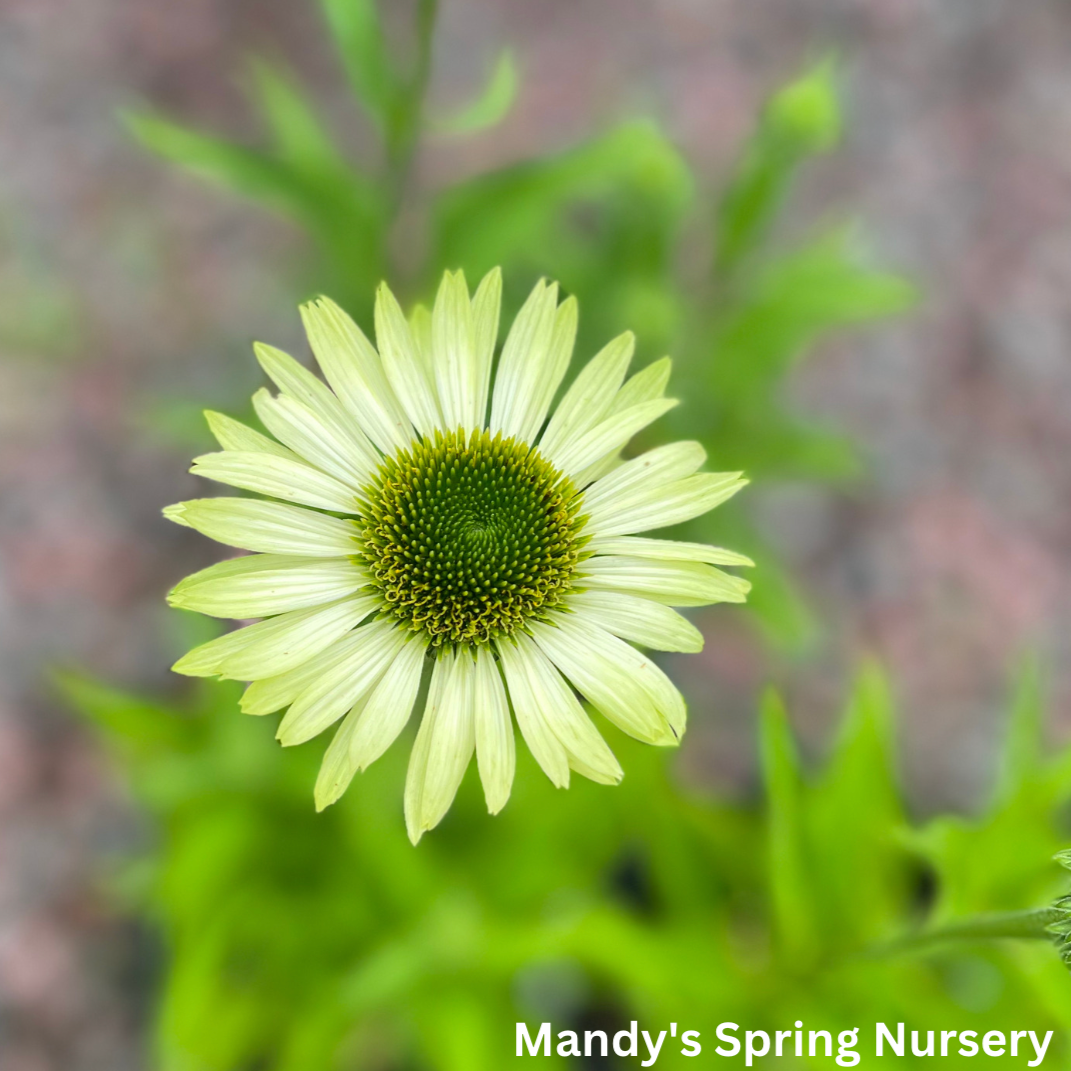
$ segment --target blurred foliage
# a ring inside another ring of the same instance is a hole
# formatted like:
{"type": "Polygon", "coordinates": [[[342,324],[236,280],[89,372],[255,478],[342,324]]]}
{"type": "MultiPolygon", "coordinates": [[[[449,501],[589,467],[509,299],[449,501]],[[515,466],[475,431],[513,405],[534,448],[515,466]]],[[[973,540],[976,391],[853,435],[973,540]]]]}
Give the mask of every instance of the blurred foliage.
{"type": "MultiPolygon", "coordinates": [[[[310,800],[321,746],[279,750],[270,721],[237,715],[238,684],[198,682],[185,703],[161,705],[70,674],[61,682],[70,701],[98,725],[156,826],[158,845],[121,869],[116,890],[160,928],[169,954],[154,1034],[159,1071],[489,1071],[513,1060],[515,1020],[613,1032],[636,1018],[644,1029],[698,1029],[708,1059],[721,1020],[759,1029],[862,1027],[860,1051],[869,1052],[875,1019],[923,1029],[1071,1029],[1071,982],[1051,947],[990,942],[895,955],[891,942],[916,929],[982,911],[1031,907],[1064,891],[1052,857],[1071,796],[1071,753],[1045,755],[1036,674],[1022,674],[999,784],[982,818],[909,822],[894,771],[894,723],[881,675],[863,670],[828,756],[816,771],[802,769],[785,710],[773,693],[763,701],[760,748],[764,790],[751,806],[695,797],[675,784],[666,755],[606,730],[629,775],[613,790],[578,779],[568,793],[555,792],[522,749],[513,797],[502,816],[488,820],[472,770],[445,822],[414,851],[400,821],[400,793],[408,747],[396,744],[333,808],[317,816],[310,800]]],[[[850,445],[788,411],[785,377],[829,330],[902,311],[914,297],[905,281],[866,265],[851,227],[832,225],[786,248],[775,225],[801,165],[836,145],[841,125],[832,64],[821,62],[772,98],[719,196],[710,196],[654,124],[629,122],[578,146],[430,191],[418,187],[411,167],[429,129],[435,138],[469,135],[505,118],[518,87],[518,69],[505,53],[480,94],[452,116],[424,116],[436,3],[418,0],[410,62],[389,49],[372,0],[321,0],[348,79],[374,133],[374,150],[358,163],[341,149],[290,71],[260,58],[250,64],[245,85],[267,131],[263,145],[239,145],[144,111],[127,116],[131,130],[152,150],[296,220],[319,253],[305,287],[332,293],[366,324],[375,283],[387,275],[413,300],[425,297],[442,268],[462,265],[472,278],[501,263],[511,310],[541,273],[581,296],[583,354],[626,327],[637,331],[645,360],[672,351],[682,405],[673,430],[702,439],[716,468],[741,468],[763,479],[844,480],[857,470],[850,445]],[[425,232],[397,255],[402,218],[426,220],[425,232]]],[[[754,603],[774,637],[802,645],[814,627],[806,610],[736,506],[693,534],[751,549],[760,560],[754,603]]],[[[659,1066],[688,1063],[667,1043],[659,1066]]],[[[1058,1038],[1048,1059],[1068,1061],[1067,1043],[1058,1038]]]]}
{"type": "MultiPolygon", "coordinates": [[[[445,268],[463,267],[473,280],[497,264],[505,269],[505,325],[539,275],[554,277],[582,303],[578,353],[587,356],[625,328],[636,331],[641,361],[671,353],[676,363],[671,389],[687,402],[666,421],[674,433],[702,440],[716,469],[741,469],[760,480],[843,480],[857,474],[855,452],[843,438],[802,420],[785,406],[785,377],[828,331],[903,311],[914,299],[905,280],[867,265],[852,227],[836,223],[785,249],[774,226],[801,166],[835,146],[842,130],[833,63],[822,60],[771,98],[719,196],[703,194],[687,162],[652,122],[630,121],[575,147],[428,190],[418,183],[411,164],[429,140],[473,134],[506,118],[520,78],[510,52],[502,53],[482,93],[452,116],[425,119],[424,100],[432,54],[435,2],[418,0],[409,63],[393,58],[372,0],[321,0],[341,61],[372,132],[358,161],[343,150],[292,73],[279,62],[256,58],[244,82],[266,136],[259,145],[243,145],[189,128],[145,109],[127,114],[129,129],[150,150],[290,218],[306,230],[318,255],[300,287],[332,295],[368,326],[374,289],[383,276],[410,300],[427,299],[445,268]]],[[[745,504],[730,504],[693,527],[692,535],[739,546],[759,561],[752,604],[771,636],[789,648],[803,648],[816,625],[793,585],[747,521],[745,504]]]]}
{"type": "MultiPolygon", "coordinates": [[[[1056,1030],[1047,1064],[1068,1067],[1071,979],[1050,944],[982,941],[939,946],[911,955],[883,952],[883,945],[930,922],[945,923],[976,912],[1043,905],[1065,890],[1067,875],[1052,860],[1071,799],[1071,749],[1049,755],[1041,745],[1040,699],[1033,671],[1022,673],[997,789],[980,819],[908,823],[894,772],[894,727],[886,686],[875,668],[863,669],[826,759],[813,772],[802,769],[784,709],[775,694],[766,697],[761,716],[762,798],[749,806],[691,796],[673,782],[665,752],[638,745],[604,726],[628,773],[621,787],[605,788],[579,778],[568,792],[555,791],[524,754],[513,797],[502,815],[488,820],[473,770],[443,825],[413,850],[398,815],[407,746],[396,746],[336,805],[318,817],[309,803],[320,749],[280,750],[268,721],[235,714],[239,685],[202,682],[186,704],[161,706],[74,676],[62,682],[71,701],[102,728],[159,831],[161,850],[129,866],[119,888],[161,927],[170,959],[156,1026],[160,1071],[344,1071],[431,1068],[437,1071],[490,1071],[514,1060],[514,1022],[553,1022],[555,1030],[622,1029],[634,1018],[647,1030],[696,1029],[709,1059],[718,1022],[731,1021],[750,1029],[861,1029],[860,1050],[870,1064],[875,1020],[915,1029],[1056,1030]]],[[[667,1042],[657,1066],[692,1065],[667,1042]]]]}

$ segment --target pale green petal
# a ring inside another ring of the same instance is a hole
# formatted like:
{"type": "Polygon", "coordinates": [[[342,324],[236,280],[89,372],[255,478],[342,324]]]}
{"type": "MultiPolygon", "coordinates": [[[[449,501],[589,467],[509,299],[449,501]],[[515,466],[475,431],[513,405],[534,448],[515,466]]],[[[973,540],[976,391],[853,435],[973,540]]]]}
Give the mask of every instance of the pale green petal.
{"type": "Polygon", "coordinates": [[[431,340],[432,324],[431,314],[427,307],[421,304],[416,304],[410,312],[409,322],[417,355],[430,382],[434,383],[434,370],[432,360],[432,344],[431,340]]]}
{"type": "Polygon", "coordinates": [[[558,452],[547,456],[554,466],[568,474],[581,486],[585,481],[585,471],[608,455],[614,455],[638,432],[678,404],[674,399],[661,399],[638,405],[608,418],[580,437],[571,441],[558,452]]]}
{"type": "Polygon", "coordinates": [[[565,750],[571,767],[599,783],[618,784],[624,773],[610,749],[594,726],[570,687],[566,684],[558,670],[542,651],[527,637],[520,637],[519,646],[526,652],[528,680],[535,700],[546,724],[565,750]]]}
{"type": "Polygon", "coordinates": [[[615,591],[589,590],[570,594],[565,602],[567,606],[613,634],[625,640],[658,650],[695,653],[702,650],[704,643],[702,634],[689,622],[670,607],[648,599],[615,591]]]}
{"type": "Polygon", "coordinates": [[[377,291],[375,310],[376,338],[386,377],[414,426],[423,436],[431,437],[435,430],[442,427],[442,418],[433,382],[421,357],[411,329],[396,299],[385,283],[381,283],[377,291]]]}
{"type": "Polygon", "coordinates": [[[556,614],[553,625],[543,622],[533,622],[529,628],[541,649],[592,705],[625,732],[645,742],[660,745],[672,745],[678,742],[667,718],[658,708],[641,681],[643,667],[650,664],[650,659],[622,641],[593,625],[582,622],[578,615],[556,614]]]}
{"type": "Polygon", "coordinates": [[[610,342],[584,367],[555,410],[540,441],[540,451],[546,456],[552,456],[592,429],[609,414],[610,407],[624,376],[634,351],[636,337],[630,332],[625,332],[610,342]]]}
{"type": "Polygon", "coordinates": [[[473,314],[464,274],[460,271],[453,273],[448,271],[443,276],[432,311],[432,353],[435,376],[445,429],[451,431],[461,428],[467,432],[482,425],[482,414],[477,412],[479,390],[473,314]]]}
{"type": "Polygon", "coordinates": [[[357,418],[361,430],[386,454],[409,445],[414,437],[413,429],[387,380],[378,354],[357,325],[340,307],[327,297],[302,305],[301,312],[311,347],[328,382],[342,402],[357,418]]]}
{"type": "Polygon", "coordinates": [[[754,561],[744,555],[728,549],[705,544],[628,536],[605,537],[595,536],[584,549],[596,554],[620,554],[634,557],[698,561],[716,565],[751,567],[754,561]]]}
{"type": "Polygon", "coordinates": [[[649,488],[658,488],[669,482],[689,476],[698,470],[705,460],[706,452],[698,442],[684,441],[658,447],[622,464],[611,473],[594,483],[583,492],[584,512],[598,510],[613,499],[627,499],[634,494],[643,495],[649,488]]]}
{"type": "Polygon", "coordinates": [[[481,281],[472,300],[475,361],[476,405],[477,424],[482,427],[486,420],[494,353],[498,336],[502,287],[502,276],[499,268],[493,268],[481,281]]]}
{"type": "Polygon", "coordinates": [[[347,436],[337,435],[317,417],[313,411],[294,399],[284,394],[274,399],[265,387],[253,394],[253,404],[258,416],[272,434],[291,448],[306,461],[355,490],[368,484],[378,468],[378,464],[369,464],[347,436]]]}
{"type": "Polygon", "coordinates": [[[264,453],[298,462],[296,455],[284,446],[242,423],[222,413],[205,409],[204,414],[214,436],[224,450],[247,453],[264,453]]]}
{"type": "MultiPolygon", "coordinates": [[[[626,493],[602,496],[598,505],[593,507],[585,498],[585,507],[593,532],[604,536],[619,535],[672,526],[702,515],[733,496],[749,482],[737,473],[701,473],[683,479],[657,485],[649,484],[626,493]]],[[[606,479],[617,476],[616,472],[606,479]]]]}
{"type": "Polygon", "coordinates": [[[280,724],[276,736],[284,746],[293,746],[309,740],[336,722],[364,695],[373,687],[404,644],[406,633],[395,622],[388,619],[378,619],[347,634],[339,643],[345,650],[342,660],[326,672],[296,697],[280,724]]]}
{"type": "Polygon", "coordinates": [[[324,756],[314,792],[317,810],[322,810],[339,799],[357,772],[364,769],[392,743],[408,720],[419,689],[426,642],[417,636],[411,636],[402,650],[372,691],[355,705],[343,720],[324,756]]]}
{"type": "Polygon", "coordinates": [[[240,619],[268,616],[331,602],[352,594],[368,583],[365,570],[346,559],[309,559],[291,555],[257,554],[218,563],[184,579],[169,593],[168,601],[173,606],[214,616],[240,619]]]}
{"type": "Polygon", "coordinates": [[[512,637],[501,639],[496,643],[507,688],[520,731],[532,755],[554,785],[562,789],[569,786],[569,755],[551,728],[544,712],[545,697],[540,689],[540,679],[534,664],[534,646],[529,638],[521,633],[515,633],[512,637]]]}
{"type": "Polygon", "coordinates": [[[410,759],[405,792],[405,818],[410,839],[415,845],[424,832],[435,827],[449,809],[474,750],[473,684],[475,667],[470,652],[443,653],[435,665],[428,700],[410,759]]]}
{"type": "Polygon", "coordinates": [[[583,561],[576,584],[582,587],[632,593],[673,606],[699,606],[722,602],[743,603],[751,586],[748,581],[701,562],[633,558],[622,556],[599,556],[583,561]]]}
{"type": "Polygon", "coordinates": [[[356,500],[353,490],[334,478],[306,464],[264,453],[223,451],[196,457],[190,471],[197,475],[246,490],[320,509],[346,513],[355,513],[356,500]]]}
{"type": "Polygon", "coordinates": [[[558,368],[553,363],[556,356],[559,366],[563,327],[557,306],[557,284],[547,285],[542,279],[535,287],[518,314],[505,341],[496,376],[492,400],[490,430],[529,443],[534,441],[568,362],[558,368]]]}
{"type": "Polygon", "coordinates": [[[356,769],[364,770],[387,750],[408,722],[419,691],[428,640],[420,634],[409,634],[405,644],[388,671],[364,704],[363,711],[351,739],[350,757],[356,769]]]}
{"type": "Polygon", "coordinates": [[[340,798],[345,792],[357,771],[351,759],[349,746],[365,701],[360,700],[340,723],[322,759],[314,789],[314,801],[317,812],[321,812],[340,798]]]}
{"type": "Polygon", "coordinates": [[[353,555],[357,549],[355,540],[357,532],[354,522],[329,516],[318,512],[277,502],[231,497],[218,497],[186,501],[164,508],[163,513],[168,519],[194,529],[219,542],[246,550],[324,558],[353,555]]]}
{"type": "Polygon", "coordinates": [[[286,672],[320,653],[375,610],[378,604],[376,596],[356,596],[332,604],[286,613],[234,631],[194,648],[171,668],[176,672],[191,676],[220,676],[242,680],[253,680],[286,672]]]}
{"type": "Polygon", "coordinates": [[[515,773],[515,745],[513,727],[503,683],[492,650],[485,644],[476,650],[476,671],[474,685],[475,742],[478,768],[489,813],[496,814],[503,808],[509,797],[515,773]]]}
{"type": "Polygon", "coordinates": [[[356,468],[361,471],[371,471],[379,464],[379,454],[334,393],[310,371],[285,352],[262,343],[254,343],[254,351],[261,366],[283,394],[299,403],[314,414],[321,425],[328,429],[334,439],[346,444],[347,451],[357,456],[356,468]]]}
{"type": "MultiPolygon", "coordinates": [[[[427,763],[421,795],[420,830],[426,831],[436,827],[451,805],[474,751],[474,690],[475,664],[470,652],[462,647],[454,656],[452,666],[448,669],[441,703],[432,721],[427,763]]],[[[449,662],[449,655],[443,660],[449,662]]]]}
{"type": "Polygon", "coordinates": [[[610,407],[610,413],[621,412],[635,405],[662,397],[668,384],[673,363],[669,357],[663,357],[632,376],[617,393],[610,407]]]}
{"type": "Polygon", "coordinates": [[[247,714],[257,716],[270,714],[289,706],[300,694],[322,678],[325,673],[339,664],[351,651],[344,637],[332,644],[319,654],[291,670],[271,677],[255,681],[247,687],[240,701],[240,709],[247,714]]]}
{"type": "Polygon", "coordinates": [[[409,840],[416,846],[424,831],[421,823],[422,799],[435,717],[440,709],[444,695],[447,675],[453,663],[454,656],[452,652],[445,652],[436,659],[433,668],[425,707],[410,756],[404,791],[404,816],[409,840]]]}

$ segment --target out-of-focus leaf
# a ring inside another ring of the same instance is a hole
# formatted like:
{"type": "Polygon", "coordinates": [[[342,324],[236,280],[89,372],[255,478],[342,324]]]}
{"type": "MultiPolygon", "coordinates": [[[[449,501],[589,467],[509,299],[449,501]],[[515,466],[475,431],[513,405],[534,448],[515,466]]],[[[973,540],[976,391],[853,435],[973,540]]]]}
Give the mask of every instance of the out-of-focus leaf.
{"type": "Polygon", "coordinates": [[[779,940],[787,955],[796,962],[810,963],[818,948],[818,935],[815,930],[813,891],[807,868],[808,848],[803,824],[802,783],[795,746],[784,707],[779,697],[770,690],[764,698],[760,715],[760,753],[766,791],[768,835],[768,864],[772,913],[779,940]]]}
{"type": "Polygon", "coordinates": [[[435,131],[447,134],[469,134],[495,126],[507,116],[515,100],[518,88],[518,73],[512,51],[506,49],[500,54],[484,90],[474,101],[454,115],[431,123],[435,131]]]}
{"type": "Polygon", "coordinates": [[[282,68],[262,57],[254,57],[249,61],[248,92],[268,125],[278,156],[299,171],[309,174],[345,174],[348,169],[314,110],[291,75],[282,68]]]}
{"type": "Polygon", "coordinates": [[[567,259],[578,256],[588,240],[584,228],[597,222],[579,211],[583,208],[596,211],[600,202],[619,191],[630,191],[660,218],[679,218],[691,195],[691,181],[682,158],[651,125],[638,123],[621,127],[598,140],[552,158],[529,162],[478,178],[442,193],[436,212],[437,254],[438,262],[463,264],[476,275],[500,263],[539,267],[558,254],[567,259]],[[567,209],[581,214],[566,215],[567,209]]]}
{"type": "Polygon", "coordinates": [[[825,766],[809,801],[808,816],[819,902],[829,944],[855,947],[880,938],[896,920],[906,896],[904,852],[896,840],[905,822],[895,775],[890,701],[885,680],[876,666],[867,665],[860,671],[846,715],[841,724],[832,755],[825,766]]]}
{"type": "Polygon", "coordinates": [[[378,125],[384,126],[398,90],[398,79],[393,69],[374,0],[321,0],[321,6],[354,93],[378,125]]]}
{"type": "Polygon", "coordinates": [[[817,65],[774,95],[768,103],[758,128],[743,152],[736,173],[723,194],[719,203],[715,263],[719,274],[727,275],[747,256],[757,249],[781,207],[796,170],[809,156],[828,150],[838,141],[840,129],[840,109],[835,90],[833,64],[827,60],[817,65]]]}
{"type": "Polygon", "coordinates": [[[193,738],[190,724],[165,706],[125,693],[79,673],[64,671],[55,674],[53,679],[68,702],[104,730],[110,739],[138,755],[170,748],[184,748],[193,738]]]}
{"type": "Polygon", "coordinates": [[[294,212],[303,201],[302,191],[285,165],[257,151],[236,145],[226,140],[209,136],[148,112],[127,111],[123,117],[130,132],[146,148],[158,155],[243,195],[268,202],[288,212],[294,212]]]}
{"type": "Polygon", "coordinates": [[[748,294],[746,302],[726,315],[716,334],[711,374],[720,404],[738,400],[745,402],[764,392],[808,348],[822,331],[901,313],[910,308],[915,299],[915,290],[899,276],[863,267],[853,247],[851,230],[837,229],[770,265],[748,294]]]}

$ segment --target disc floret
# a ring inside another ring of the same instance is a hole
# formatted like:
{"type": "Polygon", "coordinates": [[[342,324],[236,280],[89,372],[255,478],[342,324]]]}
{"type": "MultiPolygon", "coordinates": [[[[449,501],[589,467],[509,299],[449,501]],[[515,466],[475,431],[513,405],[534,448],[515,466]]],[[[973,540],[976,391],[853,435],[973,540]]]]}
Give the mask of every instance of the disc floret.
{"type": "Polygon", "coordinates": [[[570,589],[583,542],[577,487],[529,445],[482,429],[466,434],[460,430],[422,439],[383,462],[374,484],[366,490],[360,512],[363,523],[359,559],[367,566],[387,610],[412,630],[426,633],[432,644],[481,644],[512,633],[560,603],[570,589]]]}

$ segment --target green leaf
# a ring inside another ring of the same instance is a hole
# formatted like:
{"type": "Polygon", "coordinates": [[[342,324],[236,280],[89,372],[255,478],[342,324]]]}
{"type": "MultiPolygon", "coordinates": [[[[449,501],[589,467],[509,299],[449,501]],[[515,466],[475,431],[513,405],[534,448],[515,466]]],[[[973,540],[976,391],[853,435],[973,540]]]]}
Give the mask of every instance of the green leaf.
{"type": "Polygon", "coordinates": [[[191,723],[169,708],[126,693],[81,674],[69,671],[54,673],[53,680],[66,700],[78,711],[104,730],[111,740],[134,754],[144,755],[169,749],[186,747],[194,738],[191,723]]]}
{"type": "Polygon", "coordinates": [[[857,948],[882,936],[896,920],[908,895],[906,856],[896,840],[905,822],[894,767],[891,704],[885,679],[877,666],[869,663],[860,670],[846,714],[841,724],[831,756],[816,784],[808,808],[812,842],[816,847],[814,868],[829,946],[857,948]]]}
{"type": "Polygon", "coordinates": [[[139,143],[152,152],[235,192],[255,199],[267,201],[289,212],[303,214],[305,210],[303,190],[286,165],[259,152],[199,132],[146,111],[124,111],[122,117],[128,129],[139,143]]]}
{"type": "Polygon", "coordinates": [[[817,953],[818,947],[811,882],[807,869],[808,849],[803,821],[802,796],[803,788],[796,749],[783,703],[774,691],[770,690],[764,696],[760,713],[760,755],[767,800],[768,873],[773,922],[782,947],[790,959],[800,963],[809,963],[817,953]]]}
{"type": "Polygon", "coordinates": [[[277,156],[298,170],[308,174],[336,174],[348,172],[348,168],[312,107],[291,75],[282,68],[262,57],[252,57],[248,65],[247,91],[263,116],[273,137],[277,156]]]}
{"type": "Polygon", "coordinates": [[[809,244],[769,265],[749,289],[745,300],[726,314],[715,334],[711,376],[720,404],[752,399],[759,394],[768,393],[793,362],[803,355],[817,338],[830,329],[897,314],[911,307],[917,297],[914,288],[901,277],[865,267],[854,246],[852,229],[839,228],[821,235],[809,244]]]}
{"type": "Polygon", "coordinates": [[[389,51],[385,40],[374,0],[321,0],[321,7],[355,95],[380,127],[385,126],[398,89],[398,80],[389,60],[389,51]]]}
{"type": "Polygon", "coordinates": [[[518,88],[518,73],[512,52],[508,49],[502,51],[483,91],[479,97],[455,115],[432,123],[432,129],[438,132],[457,135],[477,132],[497,125],[506,117],[514,102],[518,88]]]}
{"type": "Polygon", "coordinates": [[[743,153],[735,175],[722,195],[717,212],[716,268],[720,274],[727,275],[758,247],[782,206],[798,167],[810,156],[830,149],[839,140],[840,112],[834,85],[834,66],[828,59],[817,65],[774,95],[768,103],[758,128],[743,153]]]}

